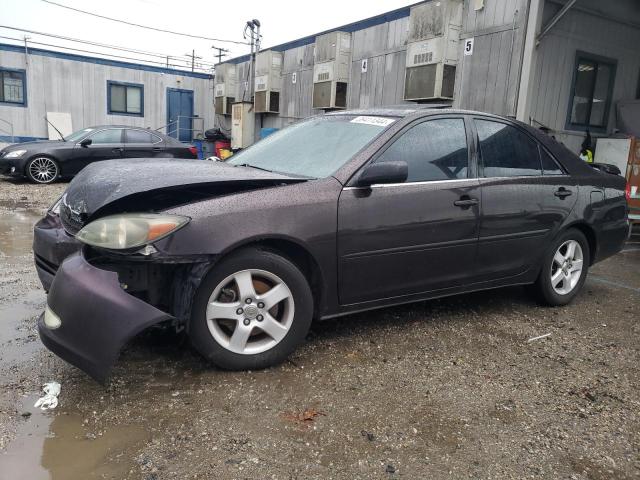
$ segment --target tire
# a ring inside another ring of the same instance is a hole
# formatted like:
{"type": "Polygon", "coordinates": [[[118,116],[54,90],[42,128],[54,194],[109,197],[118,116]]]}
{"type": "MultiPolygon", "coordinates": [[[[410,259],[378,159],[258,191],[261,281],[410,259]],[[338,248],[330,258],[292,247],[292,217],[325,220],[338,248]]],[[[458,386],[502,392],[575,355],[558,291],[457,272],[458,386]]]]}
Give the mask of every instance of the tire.
{"type": "Polygon", "coordinates": [[[49,184],[55,182],[58,178],[60,174],[60,169],[58,163],[51,157],[43,155],[39,155],[30,160],[25,167],[25,173],[27,177],[31,182],[41,184],[49,184]]]}
{"type": "Polygon", "coordinates": [[[261,369],[281,363],[303,342],[310,327],[313,314],[313,298],[307,279],[294,263],[275,252],[254,248],[239,251],[222,260],[204,278],[195,295],[188,327],[191,343],[199,353],[219,367],[229,370],[261,369]]]}
{"type": "Polygon", "coordinates": [[[539,276],[535,284],[535,289],[540,302],[552,306],[558,306],[565,305],[571,302],[581,289],[586,279],[590,262],[590,254],[589,245],[583,233],[575,229],[569,229],[561,234],[551,245],[544,257],[539,276]],[[570,253],[569,248],[574,247],[573,256],[569,260],[570,253]],[[582,262],[579,271],[576,269],[578,260],[582,262]]]}

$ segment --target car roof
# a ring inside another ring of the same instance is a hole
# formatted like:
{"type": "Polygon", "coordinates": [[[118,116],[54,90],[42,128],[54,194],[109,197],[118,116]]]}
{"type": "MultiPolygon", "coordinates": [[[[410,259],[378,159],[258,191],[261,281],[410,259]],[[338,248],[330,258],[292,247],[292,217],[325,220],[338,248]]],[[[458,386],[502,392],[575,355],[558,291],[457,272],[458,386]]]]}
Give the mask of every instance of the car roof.
{"type": "Polygon", "coordinates": [[[446,113],[473,115],[483,116],[504,119],[515,120],[512,118],[500,116],[484,112],[451,108],[450,103],[431,103],[427,104],[404,104],[363,109],[359,109],[335,111],[326,113],[326,115],[358,115],[385,116],[402,118],[412,116],[418,117],[446,113]]]}

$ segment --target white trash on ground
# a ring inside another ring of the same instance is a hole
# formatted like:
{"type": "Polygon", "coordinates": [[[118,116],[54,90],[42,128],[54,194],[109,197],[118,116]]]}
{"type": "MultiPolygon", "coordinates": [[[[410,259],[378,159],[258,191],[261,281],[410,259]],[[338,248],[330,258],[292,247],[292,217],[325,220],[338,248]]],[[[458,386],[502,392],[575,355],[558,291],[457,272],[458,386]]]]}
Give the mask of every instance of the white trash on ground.
{"type": "Polygon", "coordinates": [[[527,341],[528,343],[541,339],[548,337],[552,334],[551,333],[547,333],[542,335],[530,338],[527,341]]]}
{"type": "Polygon", "coordinates": [[[58,405],[58,396],[61,390],[61,385],[54,381],[53,382],[49,382],[43,385],[43,391],[46,394],[37,400],[34,406],[36,408],[40,407],[42,410],[53,409],[58,405]]]}

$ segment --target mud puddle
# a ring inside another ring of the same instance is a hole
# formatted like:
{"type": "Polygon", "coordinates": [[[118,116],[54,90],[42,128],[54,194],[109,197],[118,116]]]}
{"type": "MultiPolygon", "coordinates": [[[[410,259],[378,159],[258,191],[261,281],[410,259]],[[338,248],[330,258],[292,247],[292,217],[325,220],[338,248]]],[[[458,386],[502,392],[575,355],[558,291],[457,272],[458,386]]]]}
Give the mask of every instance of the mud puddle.
{"type": "Polygon", "coordinates": [[[33,225],[42,217],[42,213],[38,210],[18,206],[12,211],[8,212],[4,211],[0,211],[0,258],[15,257],[29,254],[31,252],[33,237],[33,225]]]}
{"type": "MultiPolygon", "coordinates": [[[[134,464],[136,453],[149,441],[149,432],[140,426],[128,425],[115,425],[103,430],[92,427],[79,415],[59,409],[44,412],[33,406],[38,397],[33,395],[26,397],[18,411],[22,413],[22,419],[14,440],[0,457],[0,480],[80,480],[98,478],[122,479],[127,477],[134,464]]],[[[64,386],[60,397],[63,404],[64,386]]]]}

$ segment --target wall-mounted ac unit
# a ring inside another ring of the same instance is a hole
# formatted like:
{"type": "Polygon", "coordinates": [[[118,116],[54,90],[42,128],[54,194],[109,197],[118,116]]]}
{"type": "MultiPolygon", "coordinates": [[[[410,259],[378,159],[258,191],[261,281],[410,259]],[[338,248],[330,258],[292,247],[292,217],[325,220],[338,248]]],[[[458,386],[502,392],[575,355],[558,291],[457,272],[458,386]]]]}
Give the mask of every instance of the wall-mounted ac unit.
{"type": "Polygon", "coordinates": [[[459,38],[462,22],[462,0],[439,0],[411,7],[409,23],[409,41],[406,52],[406,64],[404,94],[404,99],[410,101],[422,101],[453,98],[456,68],[458,60],[458,48],[459,38]]]}
{"type": "Polygon", "coordinates": [[[347,105],[347,92],[349,80],[349,71],[351,51],[351,33],[335,31],[319,36],[315,38],[314,59],[313,84],[312,107],[316,109],[344,109],[347,105]]]}
{"type": "Polygon", "coordinates": [[[214,110],[216,114],[223,115],[231,115],[232,111],[232,105],[235,101],[236,89],[236,64],[223,63],[216,65],[215,69],[214,92],[214,110]]]}
{"type": "Polygon", "coordinates": [[[278,113],[280,110],[279,106],[282,83],[281,75],[282,65],[282,53],[270,50],[260,52],[256,55],[255,68],[255,83],[254,104],[256,113],[278,113]]]}

